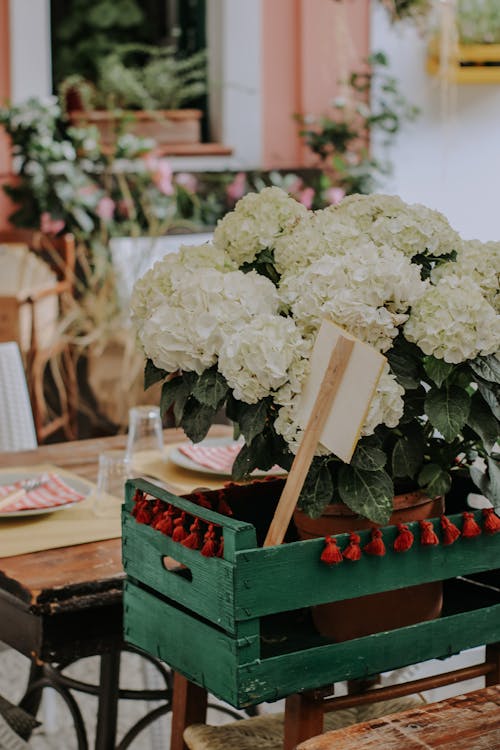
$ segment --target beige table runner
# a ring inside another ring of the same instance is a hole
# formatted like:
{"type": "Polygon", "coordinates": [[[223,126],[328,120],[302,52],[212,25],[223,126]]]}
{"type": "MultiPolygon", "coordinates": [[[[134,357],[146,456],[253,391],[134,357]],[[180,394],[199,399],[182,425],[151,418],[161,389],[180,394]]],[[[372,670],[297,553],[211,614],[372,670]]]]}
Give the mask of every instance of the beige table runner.
{"type": "MultiPolygon", "coordinates": [[[[69,508],[38,515],[28,516],[24,518],[0,518],[0,558],[32,552],[121,537],[121,499],[109,497],[107,504],[109,511],[105,517],[94,515],[95,485],[75,474],[53,465],[41,464],[34,466],[17,466],[0,470],[0,483],[2,483],[2,475],[25,471],[30,475],[47,471],[52,471],[67,479],[73,478],[89,487],[90,493],[88,497],[69,508]]],[[[173,444],[166,447],[163,456],[150,452],[139,454],[134,462],[134,470],[139,474],[146,474],[164,481],[179,489],[179,493],[186,493],[201,486],[212,489],[222,487],[227,478],[214,476],[182,469],[168,459],[168,453],[179,445],[173,444]]]]}

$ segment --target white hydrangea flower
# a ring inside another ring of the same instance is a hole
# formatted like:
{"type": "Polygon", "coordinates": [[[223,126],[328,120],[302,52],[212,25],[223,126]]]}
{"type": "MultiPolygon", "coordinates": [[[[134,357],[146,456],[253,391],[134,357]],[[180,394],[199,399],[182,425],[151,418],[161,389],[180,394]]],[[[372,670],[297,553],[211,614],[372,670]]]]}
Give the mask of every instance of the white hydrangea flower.
{"type": "Polygon", "coordinates": [[[267,313],[257,315],[224,338],[219,352],[218,369],[226,379],[234,394],[235,398],[246,403],[255,403],[281,387],[287,381],[289,369],[294,361],[300,358],[303,349],[301,336],[292,319],[267,313]]]}
{"type": "Polygon", "coordinates": [[[408,340],[417,344],[425,353],[455,364],[474,358],[480,354],[485,355],[497,352],[500,347],[500,317],[482,295],[481,288],[471,279],[465,276],[449,275],[439,280],[437,284],[429,288],[412,307],[410,316],[404,327],[404,335],[408,340]]]}
{"type": "Polygon", "coordinates": [[[339,219],[351,224],[367,234],[377,245],[389,245],[410,257],[419,254],[442,255],[458,249],[461,243],[458,233],[453,229],[443,214],[420,204],[406,204],[397,196],[374,194],[369,196],[357,195],[347,197],[337,206],[326,209],[335,212],[339,219]]]}
{"type": "Polygon", "coordinates": [[[432,272],[432,279],[435,283],[441,278],[448,275],[466,276],[477,283],[487,301],[500,313],[500,242],[482,242],[478,240],[463,241],[457,252],[457,259],[439,266],[432,272]]]}
{"type": "Polygon", "coordinates": [[[406,321],[406,312],[428,285],[420,279],[419,268],[411,263],[404,255],[388,247],[380,248],[366,240],[353,250],[337,256],[325,256],[296,275],[288,275],[282,279],[279,292],[285,309],[290,309],[304,335],[314,335],[325,317],[346,328],[350,333],[384,352],[390,347],[400,325],[406,321]]]}
{"type": "Polygon", "coordinates": [[[361,431],[361,436],[367,436],[372,434],[377,426],[384,423],[388,428],[393,428],[397,426],[403,414],[404,408],[403,396],[405,391],[403,387],[397,383],[395,376],[390,372],[389,365],[386,363],[380,377],[374,397],[371,401],[366,419],[361,431]]]}
{"type": "Polygon", "coordinates": [[[236,203],[235,209],[219,220],[214,233],[214,244],[227,253],[230,258],[239,266],[253,261],[258,253],[266,248],[273,248],[276,240],[282,233],[291,231],[298,221],[308,213],[306,208],[280,188],[276,187],[265,188],[259,193],[249,193],[236,203]]]}
{"type": "Polygon", "coordinates": [[[135,286],[132,301],[132,319],[136,327],[139,340],[146,354],[156,366],[170,372],[180,369],[200,373],[215,363],[224,337],[246,324],[261,313],[276,314],[278,310],[278,299],[276,290],[272,282],[254,272],[246,274],[240,271],[225,272],[202,264],[203,257],[211,259],[210,253],[206,254],[197,247],[183,249],[182,253],[169,255],[155,265],[135,286]]]}

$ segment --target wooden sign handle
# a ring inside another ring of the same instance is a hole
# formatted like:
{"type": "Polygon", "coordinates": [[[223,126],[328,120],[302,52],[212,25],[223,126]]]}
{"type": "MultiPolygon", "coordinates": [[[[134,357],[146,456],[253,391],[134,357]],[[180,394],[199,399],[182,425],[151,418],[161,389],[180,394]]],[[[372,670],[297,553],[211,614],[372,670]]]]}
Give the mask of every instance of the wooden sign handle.
{"type": "Polygon", "coordinates": [[[333,401],[340,385],[355,343],[352,339],[340,336],[334,347],[315,403],[304,431],[303,437],[289,473],[282,493],[264,543],[264,547],[281,544],[292,516],[305,480],[333,401]]]}

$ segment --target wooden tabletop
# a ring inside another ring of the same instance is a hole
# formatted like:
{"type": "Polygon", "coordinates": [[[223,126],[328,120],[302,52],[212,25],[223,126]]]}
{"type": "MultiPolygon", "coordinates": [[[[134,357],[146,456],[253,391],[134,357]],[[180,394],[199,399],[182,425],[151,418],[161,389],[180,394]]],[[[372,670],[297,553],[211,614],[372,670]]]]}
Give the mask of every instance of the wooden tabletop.
{"type": "Polygon", "coordinates": [[[500,750],[500,686],[497,685],[447,699],[442,701],[370,721],[357,724],[312,738],[300,744],[296,750],[378,750],[382,748],[388,750],[500,750]]]}
{"type": "MultiPolygon", "coordinates": [[[[119,590],[124,576],[121,559],[121,539],[113,539],[38,552],[0,559],[0,595],[6,592],[34,611],[38,609],[46,611],[57,600],[57,607],[77,605],[76,598],[81,597],[88,598],[107,590],[119,590]]],[[[42,446],[34,450],[11,453],[0,453],[0,468],[51,463],[93,481],[97,480],[98,456],[104,450],[125,448],[126,435],[112,437],[62,443],[42,446]]],[[[180,429],[166,429],[164,433],[164,442],[169,444],[185,440],[185,434],[180,429]]],[[[209,431],[211,436],[228,435],[228,427],[217,424],[209,431]]]]}

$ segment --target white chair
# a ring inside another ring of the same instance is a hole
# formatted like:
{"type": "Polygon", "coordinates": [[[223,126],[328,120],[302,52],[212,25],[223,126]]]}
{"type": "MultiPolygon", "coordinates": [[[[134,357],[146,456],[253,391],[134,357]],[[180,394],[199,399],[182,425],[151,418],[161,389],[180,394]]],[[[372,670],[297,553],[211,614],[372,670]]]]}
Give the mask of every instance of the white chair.
{"type": "Polygon", "coordinates": [[[0,413],[2,417],[0,421],[0,452],[5,452],[35,449],[37,445],[37,440],[30,399],[27,386],[25,373],[18,344],[14,342],[0,343],[0,413]]]}

